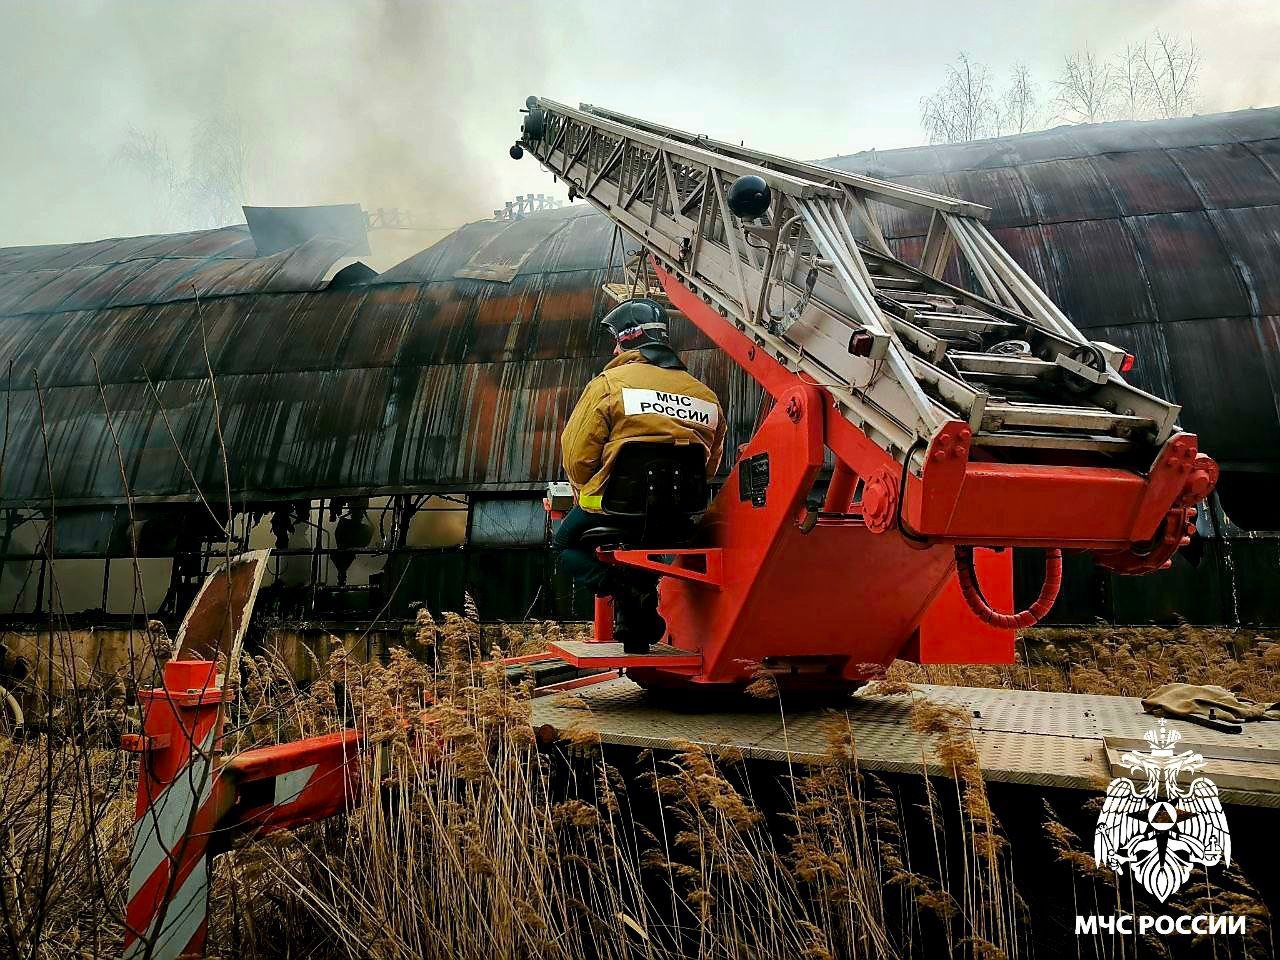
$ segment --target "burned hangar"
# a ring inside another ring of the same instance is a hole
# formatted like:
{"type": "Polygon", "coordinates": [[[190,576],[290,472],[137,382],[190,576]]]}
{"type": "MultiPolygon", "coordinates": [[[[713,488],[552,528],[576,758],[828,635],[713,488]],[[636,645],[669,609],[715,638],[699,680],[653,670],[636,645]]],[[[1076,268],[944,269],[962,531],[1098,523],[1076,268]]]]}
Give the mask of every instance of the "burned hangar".
{"type": "MultiPolygon", "coordinates": [[[[414,601],[455,609],[468,589],[485,618],[584,616],[589,605],[549,570],[541,489],[559,474],[558,433],[581,387],[602,365],[611,347],[594,322],[607,306],[601,287],[622,255],[608,220],[578,205],[474,223],[380,275],[359,264],[362,240],[347,227],[283,213],[208,232],[0,250],[0,332],[5,418],[0,476],[0,614],[18,620],[59,612],[94,619],[183,611],[211,560],[232,545],[277,548],[260,605],[282,617],[405,620],[414,601]],[[131,573],[136,550],[144,578],[131,573]]],[[[1175,608],[1199,622],[1280,623],[1280,603],[1262,587],[1280,563],[1280,540],[1244,531],[1280,529],[1272,497],[1280,452],[1280,108],[1165,121],[1073,127],[967,144],[872,152],[833,158],[832,165],[972,199],[992,207],[991,232],[1079,326],[1136,354],[1133,382],[1183,404],[1183,423],[1223,465],[1220,492],[1191,558],[1147,579],[1122,578],[1078,562],[1054,617],[1067,622],[1169,620],[1175,608]]],[[[680,324],[674,336],[692,371],[717,390],[731,414],[728,463],[757,420],[761,393],[693,328],[680,324]]],[[[885,206],[875,211],[891,248],[909,262],[919,257],[928,224],[885,206]]]]}

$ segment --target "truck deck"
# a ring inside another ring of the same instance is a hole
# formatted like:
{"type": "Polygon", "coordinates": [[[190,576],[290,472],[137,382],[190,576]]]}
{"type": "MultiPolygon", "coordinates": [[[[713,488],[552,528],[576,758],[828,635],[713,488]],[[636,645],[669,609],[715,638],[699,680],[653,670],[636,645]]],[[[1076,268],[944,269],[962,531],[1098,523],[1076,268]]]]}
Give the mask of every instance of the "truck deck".
{"type": "MultiPolygon", "coordinates": [[[[1112,778],[1130,774],[1119,758],[1123,751],[1148,748],[1142,736],[1158,723],[1137,698],[918,684],[914,694],[879,695],[871,688],[851,695],[840,707],[807,708],[774,700],[705,712],[673,708],[623,676],[572,689],[568,697],[546,696],[533,700],[533,724],[547,735],[574,725],[597,731],[603,744],[675,750],[681,742],[734,748],[750,759],[812,763],[827,756],[827,725],[846,715],[854,732],[858,761],[865,770],[903,774],[944,772],[933,756],[928,738],[911,729],[912,696],[958,707],[967,713],[986,779],[995,782],[1102,792],[1112,778]]],[[[1184,721],[1167,721],[1184,736],[1177,749],[1199,752],[1206,761],[1203,773],[1217,784],[1225,803],[1280,808],[1280,722],[1247,722],[1240,734],[1224,733],[1184,721]]]]}

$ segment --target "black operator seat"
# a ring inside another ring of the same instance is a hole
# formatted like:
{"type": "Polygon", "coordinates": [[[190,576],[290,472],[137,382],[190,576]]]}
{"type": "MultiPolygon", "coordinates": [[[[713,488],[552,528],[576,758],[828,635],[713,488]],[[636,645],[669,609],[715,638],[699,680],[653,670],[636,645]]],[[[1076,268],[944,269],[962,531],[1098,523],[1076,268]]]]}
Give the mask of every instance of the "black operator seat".
{"type": "Polygon", "coordinates": [[[693,540],[698,522],[708,507],[709,491],[706,476],[706,449],[697,443],[632,440],[620,449],[602,495],[603,515],[598,526],[591,527],[582,534],[582,542],[598,546],[645,548],[659,546],[680,547],[693,540]]]}

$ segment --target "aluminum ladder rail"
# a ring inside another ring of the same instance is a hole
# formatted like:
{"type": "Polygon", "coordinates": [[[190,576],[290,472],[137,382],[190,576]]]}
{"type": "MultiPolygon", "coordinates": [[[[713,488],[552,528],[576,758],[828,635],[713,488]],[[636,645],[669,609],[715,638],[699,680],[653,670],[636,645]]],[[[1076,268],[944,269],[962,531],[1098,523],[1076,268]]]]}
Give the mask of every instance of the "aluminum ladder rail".
{"type": "Polygon", "coordinates": [[[1016,458],[1018,449],[1132,453],[1143,467],[1176,429],[1178,406],[1135,389],[1119,376],[1117,348],[1089,342],[985,229],[989,208],[955,198],[767,154],[584,105],[580,110],[543,98],[530,97],[520,140],[511,155],[528,150],[576,196],[602,211],[670,272],[764,350],[831,393],[839,413],[898,461],[925,444],[943,423],[959,419],[971,425],[977,445],[999,447],[1002,458],[1016,458]],[[931,218],[919,269],[895,258],[876,221],[875,204],[921,209],[931,218]],[[1010,357],[986,351],[958,349],[932,325],[986,330],[986,339],[1023,340],[1033,345],[1035,356],[1010,357]],[[730,210],[726,193],[734,180],[757,175],[770,187],[770,207],[760,218],[741,219],[730,210]],[[1064,371],[1093,378],[1087,401],[1065,391],[1045,402],[1028,403],[1016,393],[1019,382],[1054,390],[1064,371]],[[939,280],[953,251],[959,251],[982,290],[975,294],[939,280]],[[1091,349],[1108,360],[1104,370],[1091,369],[1074,358],[1091,349]],[[923,290],[922,311],[905,302],[911,287],[923,290]]]}

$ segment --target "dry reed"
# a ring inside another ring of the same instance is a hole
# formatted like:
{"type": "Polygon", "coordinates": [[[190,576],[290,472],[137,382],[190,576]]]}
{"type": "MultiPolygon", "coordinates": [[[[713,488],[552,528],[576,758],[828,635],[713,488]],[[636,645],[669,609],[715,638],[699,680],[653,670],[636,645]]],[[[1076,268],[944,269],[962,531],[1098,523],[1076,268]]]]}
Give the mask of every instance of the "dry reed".
{"type": "MultiPolygon", "coordinates": [[[[1014,883],[1013,851],[984,782],[966,713],[930,702],[911,683],[925,681],[1137,694],[1169,679],[1217,682],[1261,700],[1276,697],[1280,650],[1272,640],[1214,630],[1034,631],[1022,640],[1020,664],[997,668],[892,668],[878,690],[912,697],[911,722],[928,745],[920,764],[943,775],[918,779],[911,790],[868,774],[858,766],[855,729],[841,712],[832,713],[824,762],[804,767],[753,768],[734,751],[680,743],[672,753],[618,757],[601,750],[585,699],[565,695],[581,716],[554,748],[539,746],[530,725],[529,691],[487,660],[495,651],[519,654],[584,628],[566,624],[489,625],[450,612],[437,619],[421,607],[403,648],[391,649],[385,663],[362,663],[339,647],[301,685],[275,649],[245,655],[225,749],[230,752],[359,725],[366,733],[361,762],[368,790],[352,814],[287,834],[244,841],[215,862],[210,955],[256,958],[567,957],[1014,957],[1028,954],[1027,912],[1014,883]]],[[[0,954],[18,957],[110,956],[118,953],[135,781],[128,758],[112,747],[126,721],[120,678],[108,677],[61,700],[38,732],[0,741],[0,954]]],[[[1095,866],[1079,836],[1046,805],[1042,824],[1059,864],[1063,897],[1086,913],[1135,908],[1132,894],[1095,866]]],[[[1234,872],[1184,892],[1186,909],[1247,912],[1258,919],[1250,935],[1269,929],[1265,907],[1245,878],[1234,872]]],[[[767,703],[777,699],[769,678],[761,676],[751,691],[767,703]]]]}

